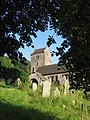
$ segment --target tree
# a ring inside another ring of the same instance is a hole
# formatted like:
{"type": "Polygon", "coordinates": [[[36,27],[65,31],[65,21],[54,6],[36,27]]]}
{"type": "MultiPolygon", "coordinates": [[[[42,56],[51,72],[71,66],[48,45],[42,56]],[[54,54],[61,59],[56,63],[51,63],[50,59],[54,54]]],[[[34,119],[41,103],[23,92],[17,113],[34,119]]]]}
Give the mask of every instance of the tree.
{"type": "Polygon", "coordinates": [[[22,82],[27,82],[28,81],[29,73],[28,75],[29,71],[30,70],[28,70],[30,66],[29,67],[30,61],[29,62],[28,60],[26,65],[21,63],[18,59],[18,61],[16,60],[13,61],[13,65],[12,62],[9,57],[4,56],[6,57],[0,57],[0,77],[1,81],[3,79],[5,79],[6,83],[10,83],[9,84],[15,83],[16,79],[19,78],[20,78],[22,82]]]}
{"type": "Polygon", "coordinates": [[[42,8],[41,4],[43,4],[43,0],[42,2],[38,1],[22,0],[17,1],[15,0],[1,0],[0,3],[1,6],[0,7],[1,8],[0,13],[0,55],[4,55],[6,53],[10,58],[14,58],[17,59],[18,57],[22,58],[22,53],[21,53],[17,50],[21,47],[24,48],[24,44],[27,44],[25,45],[30,46],[30,44],[33,48],[32,41],[31,36],[32,36],[36,37],[36,33],[38,30],[45,31],[48,25],[47,16],[46,17],[45,12],[43,16],[43,11],[41,13],[41,8],[42,10],[46,11],[42,8]],[[20,36],[19,41],[16,37],[16,35],[18,35],[20,36]],[[40,2],[40,5],[39,4],[40,2]],[[39,8],[40,7],[40,10],[39,8]]]}
{"type": "MultiPolygon", "coordinates": [[[[56,17],[52,18],[58,21],[56,26],[56,23],[54,26],[58,35],[62,35],[63,38],[66,38],[62,44],[61,47],[57,47],[57,50],[56,55],[61,55],[60,58],[60,62],[61,64],[61,60],[70,70],[70,81],[72,88],[80,89],[81,88],[85,89],[85,91],[90,90],[90,39],[90,29],[89,31],[90,24],[89,19],[90,21],[90,6],[89,8],[90,3],[89,0],[78,0],[80,1],[74,0],[64,0],[63,2],[59,1],[61,2],[58,1],[59,6],[60,5],[56,11],[56,13],[60,15],[57,15],[55,14],[56,17]],[[67,48],[69,48],[67,52],[64,50],[67,48]]],[[[52,16],[55,12],[52,11],[52,16]]],[[[55,8],[57,7],[54,4],[55,8]]]]}
{"type": "Polygon", "coordinates": [[[13,68],[14,66],[15,65],[11,64],[11,59],[10,61],[9,57],[5,56],[6,57],[0,57],[0,62],[1,66],[4,66],[9,68],[13,68]]]}
{"type": "MultiPolygon", "coordinates": [[[[17,0],[19,1],[13,0],[1,0],[0,3],[1,7],[0,16],[0,55],[4,55],[6,53],[11,58],[18,58],[18,55],[22,60],[22,54],[17,50],[21,47],[25,48],[24,47],[24,43],[28,46],[32,46],[33,47],[32,43],[32,39],[31,36],[37,37],[36,32],[40,30],[44,32],[48,28],[48,24],[50,24],[50,28],[55,30],[55,31],[58,35],[62,35],[62,37],[66,39],[65,40],[60,47],[57,47],[57,50],[56,55],[60,55],[60,63],[65,64],[69,68],[71,77],[71,85],[77,89],[81,87],[82,88],[86,90],[90,85],[90,33],[90,29],[89,31],[90,25],[90,9],[89,4],[90,6],[90,1],[88,0],[41,0],[43,1],[35,0],[17,0]],[[16,35],[20,36],[19,40],[17,40],[16,35]],[[67,47],[68,51],[66,52],[67,47]]],[[[50,45],[55,42],[52,36],[50,39],[48,39],[48,45],[50,45]]]]}

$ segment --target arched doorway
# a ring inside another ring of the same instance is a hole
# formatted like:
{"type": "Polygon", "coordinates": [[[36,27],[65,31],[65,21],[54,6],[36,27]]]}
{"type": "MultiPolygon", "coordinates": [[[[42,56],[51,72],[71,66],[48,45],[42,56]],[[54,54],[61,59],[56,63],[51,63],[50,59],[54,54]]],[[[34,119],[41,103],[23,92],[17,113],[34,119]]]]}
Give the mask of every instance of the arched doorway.
{"type": "Polygon", "coordinates": [[[32,89],[35,90],[36,90],[38,85],[38,81],[37,80],[33,78],[32,81],[32,89]]]}

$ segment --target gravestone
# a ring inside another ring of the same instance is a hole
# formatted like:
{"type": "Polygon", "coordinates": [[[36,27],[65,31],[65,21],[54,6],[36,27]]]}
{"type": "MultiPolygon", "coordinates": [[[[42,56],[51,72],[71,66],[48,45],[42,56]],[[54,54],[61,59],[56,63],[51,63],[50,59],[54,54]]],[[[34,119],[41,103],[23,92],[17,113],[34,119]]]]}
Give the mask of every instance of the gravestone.
{"type": "Polygon", "coordinates": [[[35,91],[37,88],[37,83],[33,82],[32,85],[32,89],[35,91]]]}
{"type": "Polygon", "coordinates": [[[72,103],[74,107],[75,105],[75,100],[72,100],[72,103]]]}
{"type": "Polygon", "coordinates": [[[49,81],[44,81],[43,84],[43,89],[42,96],[45,97],[49,97],[50,96],[51,84],[49,81]]]}
{"type": "Polygon", "coordinates": [[[17,78],[16,83],[17,86],[21,86],[22,84],[21,80],[19,79],[21,78],[17,78]]]}
{"type": "Polygon", "coordinates": [[[54,92],[54,96],[60,96],[60,92],[57,86],[54,92]]]}
{"type": "Polygon", "coordinates": [[[69,89],[69,83],[68,79],[66,79],[65,75],[64,77],[65,82],[64,85],[64,95],[66,95],[69,89]]]}

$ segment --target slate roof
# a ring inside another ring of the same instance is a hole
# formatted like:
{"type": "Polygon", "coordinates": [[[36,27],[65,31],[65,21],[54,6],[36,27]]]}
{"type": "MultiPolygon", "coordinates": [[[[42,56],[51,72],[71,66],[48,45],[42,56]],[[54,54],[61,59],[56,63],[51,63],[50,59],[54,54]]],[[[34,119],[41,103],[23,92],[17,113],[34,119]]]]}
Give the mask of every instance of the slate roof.
{"type": "Polygon", "coordinates": [[[47,47],[43,48],[37,49],[30,55],[41,54],[39,53],[44,53],[44,51],[46,48],[47,47]]]}
{"type": "Polygon", "coordinates": [[[42,74],[43,75],[50,75],[55,74],[68,72],[68,70],[63,66],[59,66],[56,64],[51,64],[53,65],[40,66],[37,68],[36,72],[38,72],[42,74]]]}

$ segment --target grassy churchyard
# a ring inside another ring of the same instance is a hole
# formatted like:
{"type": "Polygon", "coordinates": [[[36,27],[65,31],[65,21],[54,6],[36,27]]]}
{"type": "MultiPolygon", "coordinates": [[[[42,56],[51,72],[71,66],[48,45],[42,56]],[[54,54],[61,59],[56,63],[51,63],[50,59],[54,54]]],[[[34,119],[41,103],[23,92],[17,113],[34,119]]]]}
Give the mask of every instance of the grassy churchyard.
{"type": "Polygon", "coordinates": [[[58,97],[54,97],[53,95],[47,98],[42,98],[41,93],[41,89],[40,87],[37,91],[33,92],[31,88],[27,85],[23,86],[21,89],[17,88],[10,87],[5,85],[5,84],[0,83],[0,120],[90,120],[90,99],[87,99],[87,101],[83,96],[82,92],[78,91],[77,91],[73,94],[74,93],[69,93],[69,94],[65,96],[66,95],[61,95],[58,97]]]}

